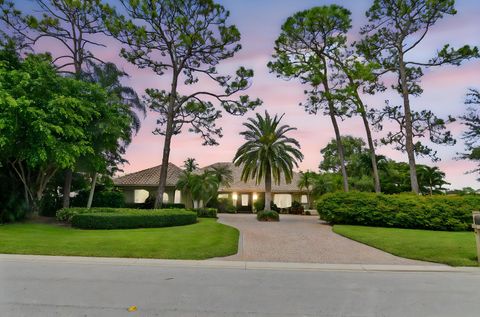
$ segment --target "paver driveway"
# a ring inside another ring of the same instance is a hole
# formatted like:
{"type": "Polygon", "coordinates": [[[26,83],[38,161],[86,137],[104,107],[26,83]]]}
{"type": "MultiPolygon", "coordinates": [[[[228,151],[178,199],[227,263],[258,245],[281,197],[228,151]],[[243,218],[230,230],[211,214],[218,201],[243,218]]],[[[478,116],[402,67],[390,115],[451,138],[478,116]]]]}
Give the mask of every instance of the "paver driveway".
{"type": "Polygon", "coordinates": [[[334,233],[330,226],[318,220],[316,216],[281,215],[281,222],[258,222],[253,214],[219,214],[219,221],[239,229],[241,233],[239,249],[239,253],[222,259],[229,260],[291,262],[305,262],[339,264],[382,264],[421,265],[430,263],[402,258],[393,255],[354,241],[334,233]]]}

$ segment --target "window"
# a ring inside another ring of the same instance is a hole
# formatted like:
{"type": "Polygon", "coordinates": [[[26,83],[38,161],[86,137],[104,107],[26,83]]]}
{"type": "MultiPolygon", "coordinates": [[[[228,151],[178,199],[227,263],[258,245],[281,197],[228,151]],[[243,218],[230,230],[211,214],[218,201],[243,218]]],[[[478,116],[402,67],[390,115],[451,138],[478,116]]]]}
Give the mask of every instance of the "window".
{"type": "Polygon", "coordinates": [[[292,198],[291,194],[275,194],[274,197],[274,203],[280,208],[287,208],[292,206],[292,198]]]}
{"type": "Polygon", "coordinates": [[[241,206],[249,206],[249,194],[242,194],[241,197],[241,206]]]}
{"type": "Polygon", "coordinates": [[[169,197],[168,193],[163,193],[163,203],[168,203],[169,201],[169,197]]]}
{"type": "Polygon", "coordinates": [[[145,203],[145,202],[149,195],[149,193],[147,190],[139,189],[138,190],[134,190],[134,203],[145,203]]]}
{"type": "Polygon", "coordinates": [[[308,203],[308,199],[307,195],[302,195],[301,198],[301,202],[302,204],[306,204],[308,203]]]}
{"type": "Polygon", "coordinates": [[[176,204],[180,204],[181,202],[181,191],[177,190],[175,190],[174,197],[174,203],[176,204]]]}
{"type": "Polygon", "coordinates": [[[229,197],[229,195],[225,193],[221,193],[223,194],[218,194],[218,199],[228,199],[229,197]]]}

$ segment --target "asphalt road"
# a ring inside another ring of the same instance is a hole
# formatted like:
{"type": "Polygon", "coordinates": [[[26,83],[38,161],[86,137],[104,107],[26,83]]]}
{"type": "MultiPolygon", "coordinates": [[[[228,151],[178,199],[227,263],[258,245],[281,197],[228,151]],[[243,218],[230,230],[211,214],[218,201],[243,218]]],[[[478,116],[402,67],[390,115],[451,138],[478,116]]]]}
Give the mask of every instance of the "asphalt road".
{"type": "Polygon", "coordinates": [[[11,261],[0,260],[0,316],[203,316],[403,316],[480,316],[480,274],[463,272],[363,272],[270,270],[248,270],[237,268],[204,268],[184,267],[178,268],[149,265],[134,265],[95,263],[35,262],[18,260],[11,261]],[[137,305],[137,312],[128,312],[127,307],[137,305]]]}

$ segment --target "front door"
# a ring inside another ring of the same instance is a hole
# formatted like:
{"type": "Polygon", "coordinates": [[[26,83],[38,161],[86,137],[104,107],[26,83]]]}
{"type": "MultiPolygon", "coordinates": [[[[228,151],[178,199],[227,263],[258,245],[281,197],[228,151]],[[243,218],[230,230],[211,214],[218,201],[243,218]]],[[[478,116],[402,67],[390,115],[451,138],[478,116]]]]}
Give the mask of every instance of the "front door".
{"type": "Polygon", "coordinates": [[[252,195],[248,193],[243,193],[238,195],[237,204],[237,211],[241,213],[251,213],[253,209],[252,206],[252,195]]]}

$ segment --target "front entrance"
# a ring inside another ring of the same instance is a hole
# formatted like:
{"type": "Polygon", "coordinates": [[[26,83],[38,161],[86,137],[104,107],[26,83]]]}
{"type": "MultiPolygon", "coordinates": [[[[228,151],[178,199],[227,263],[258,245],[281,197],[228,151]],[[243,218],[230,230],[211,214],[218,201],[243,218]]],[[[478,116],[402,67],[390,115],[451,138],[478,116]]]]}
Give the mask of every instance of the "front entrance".
{"type": "Polygon", "coordinates": [[[252,213],[253,211],[253,203],[252,194],[250,193],[239,193],[237,197],[238,197],[236,203],[237,212],[240,213],[252,213]]]}

